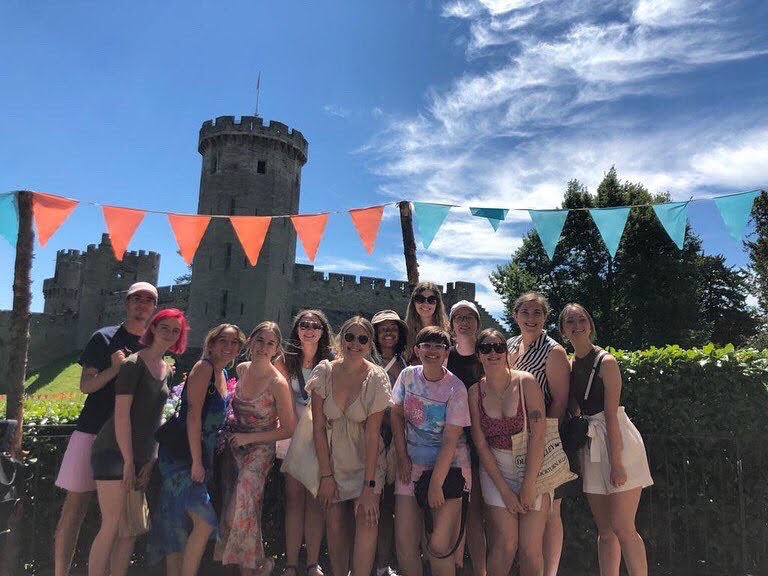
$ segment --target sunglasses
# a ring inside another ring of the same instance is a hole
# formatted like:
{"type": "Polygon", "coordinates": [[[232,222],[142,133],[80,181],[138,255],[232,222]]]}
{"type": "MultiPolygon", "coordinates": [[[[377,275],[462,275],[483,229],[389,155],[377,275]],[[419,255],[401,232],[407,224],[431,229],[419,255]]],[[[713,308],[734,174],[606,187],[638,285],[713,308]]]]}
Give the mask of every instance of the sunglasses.
{"type": "Polygon", "coordinates": [[[433,295],[426,297],[420,294],[416,294],[413,298],[414,301],[420,304],[424,304],[425,302],[431,305],[437,303],[437,297],[433,295]]]}
{"type": "Polygon", "coordinates": [[[300,329],[307,330],[320,330],[324,327],[320,322],[304,321],[300,321],[298,325],[300,329]]]}
{"type": "Polygon", "coordinates": [[[502,342],[498,342],[486,343],[485,342],[478,345],[477,348],[478,353],[483,354],[490,354],[492,351],[498,354],[507,353],[507,347],[506,343],[502,342]]]}
{"type": "Polygon", "coordinates": [[[444,343],[428,342],[421,342],[416,345],[420,350],[425,351],[430,351],[435,350],[440,351],[448,349],[448,345],[444,343]]]}
{"type": "Polygon", "coordinates": [[[364,345],[369,342],[369,337],[366,335],[360,335],[356,336],[351,333],[346,333],[344,336],[344,340],[349,343],[353,342],[356,338],[359,344],[364,345]]]}

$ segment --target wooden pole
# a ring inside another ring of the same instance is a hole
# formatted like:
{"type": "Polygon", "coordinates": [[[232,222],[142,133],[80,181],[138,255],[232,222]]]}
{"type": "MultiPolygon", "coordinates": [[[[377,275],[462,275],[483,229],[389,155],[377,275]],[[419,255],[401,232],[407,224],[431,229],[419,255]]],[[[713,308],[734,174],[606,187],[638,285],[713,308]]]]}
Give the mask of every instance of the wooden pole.
{"type": "Polygon", "coordinates": [[[21,458],[21,448],[23,417],[23,401],[25,377],[29,344],[30,309],[31,301],[31,268],[33,257],[33,233],[32,192],[18,191],[17,196],[19,219],[19,228],[17,240],[13,288],[13,304],[10,319],[7,364],[4,377],[8,390],[6,410],[6,418],[16,420],[18,424],[12,445],[12,453],[16,458],[21,458]]]}
{"type": "Polygon", "coordinates": [[[411,205],[409,201],[400,201],[398,205],[400,212],[401,227],[403,240],[404,253],[408,282],[412,289],[419,281],[418,263],[416,253],[416,247],[413,229],[413,221],[411,205]]]}

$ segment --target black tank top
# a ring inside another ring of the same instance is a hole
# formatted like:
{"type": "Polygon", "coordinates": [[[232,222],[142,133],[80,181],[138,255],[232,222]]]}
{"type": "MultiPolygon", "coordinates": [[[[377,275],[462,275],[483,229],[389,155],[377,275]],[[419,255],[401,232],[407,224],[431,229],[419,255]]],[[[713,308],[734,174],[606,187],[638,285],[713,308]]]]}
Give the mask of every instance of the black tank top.
{"type": "Polygon", "coordinates": [[[574,357],[571,374],[570,391],[570,397],[578,403],[582,414],[587,415],[593,415],[604,411],[604,385],[600,373],[600,367],[599,365],[594,377],[589,395],[585,401],[584,396],[588,383],[590,374],[597,354],[601,349],[593,346],[593,350],[583,358],[574,357]]]}

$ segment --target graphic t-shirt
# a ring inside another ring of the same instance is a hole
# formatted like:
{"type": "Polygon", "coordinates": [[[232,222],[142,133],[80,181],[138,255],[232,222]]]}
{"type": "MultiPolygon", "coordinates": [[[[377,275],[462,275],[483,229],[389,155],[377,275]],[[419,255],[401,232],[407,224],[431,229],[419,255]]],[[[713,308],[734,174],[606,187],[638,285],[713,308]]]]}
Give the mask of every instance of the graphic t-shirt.
{"type": "MultiPolygon", "coordinates": [[[[143,348],[139,342],[140,336],[132,334],[121,325],[105,327],[94,332],[82,353],[79,360],[80,366],[96,368],[100,373],[111,366],[111,355],[115,352],[122,349],[127,357],[143,348]]],[[[102,388],[92,393],[88,394],[78,420],[76,430],[91,434],[98,434],[105,422],[113,415],[115,402],[114,378],[102,388]]]]}
{"type": "MultiPolygon", "coordinates": [[[[442,444],[444,428],[446,424],[465,427],[470,425],[470,418],[466,386],[453,374],[445,369],[443,378],[435,382],[428,381],[423,374],[423,366],[406,367],[399,375],[392,393],[394,403],[403,407],[406,423],[406,434],[407,452],[413,464],[426,467],[434,466],[442,444]]],[[[451,466],[466,467],[470,466],[469,452],[463,435],[461,434],[451,466]]]]}

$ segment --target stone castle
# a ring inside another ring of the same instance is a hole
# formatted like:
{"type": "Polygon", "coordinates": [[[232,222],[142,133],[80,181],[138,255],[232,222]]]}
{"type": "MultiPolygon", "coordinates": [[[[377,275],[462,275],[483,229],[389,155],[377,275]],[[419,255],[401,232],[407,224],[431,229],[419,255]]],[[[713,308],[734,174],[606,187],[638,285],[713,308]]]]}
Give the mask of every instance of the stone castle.
{"type": "MultiPolygon", "coordinates": [[[[209,328],[224,321],[240,325],[246,332],[263,319],[275,319],[286,332],[292,316],[303,307],[324,309],[335,329],[351,315],[360,314],[370,318],[376,311],[390,307],[404,316],[410,293],[408,282],[317,271],[312,266],[295,263],[296,233],[288,218],[273,219],[256,265],[251,267],[227,218],[212,218],[193,260],[190,283],[159,287],[159,307],[177,307],[186,311],[191,328],[190,346],[199,346],[209,328]]],[[[238,123],[233,116],[224,116],[202,123],[197,151],[203,156],[197,214],[236,215],[281,215],[298,213],[302,168],[308,157],[308,142],[300,132],[274,120],[265,125],[261,117],[243,115],[238,123]]],[[[109,236],[104,234],[99,245],[89,245],[86,251],[61,250],[57,253],[54,277],[44,280],[44,312],[32,314],[29,360],[31,370],[81,349],[96,328],[121,321],[125,291],[134,281],[145,280],[157,285],[161,255],[155,252],[126,252],[121,263],[114,258],[109,236]]],[[[459,281],[448,284],[442,294],[447,308],[460,299],[475,300],[475,284],[459,281]]],[[[0,359],[3,355],[10,312],[0,310],[0,359]]],[[[484,326],[501,326],[478,304],[484,326]]]]}

